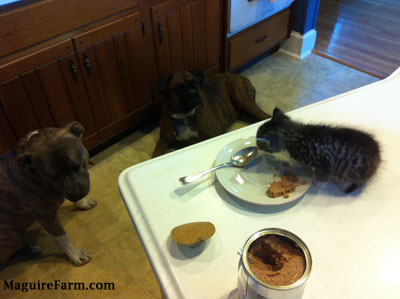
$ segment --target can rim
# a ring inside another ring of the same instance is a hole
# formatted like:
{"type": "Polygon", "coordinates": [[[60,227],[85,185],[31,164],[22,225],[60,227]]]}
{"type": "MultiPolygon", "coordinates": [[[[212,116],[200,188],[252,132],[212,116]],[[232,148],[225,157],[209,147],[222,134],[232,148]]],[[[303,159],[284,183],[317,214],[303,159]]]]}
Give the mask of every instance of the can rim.
{"type": "Polygon", "coordinates": [[[300,238],[294,234],[286,230],[278,228],[266,228],[258,231],[248,238],[243,248],[242,257],[242,261],[244,265],[244,268],[252,278],[262,285],[268,288],[276,290],[285,290],[294,289],[304,284],[308,277],[311,271],[312,264],[312,260],[310,252],[308,248],[304,242],[300,238]],[[295,282],[289,285],[281,286],[277,286],[268,284],[261,280],[252,272],[248,263],[247,253],[252,243],[259,238],[266,235],[279,235],[288,238],[298,245],[302,251],[304,255],[306,264],[306,268],[301,278],[295,282]]]}

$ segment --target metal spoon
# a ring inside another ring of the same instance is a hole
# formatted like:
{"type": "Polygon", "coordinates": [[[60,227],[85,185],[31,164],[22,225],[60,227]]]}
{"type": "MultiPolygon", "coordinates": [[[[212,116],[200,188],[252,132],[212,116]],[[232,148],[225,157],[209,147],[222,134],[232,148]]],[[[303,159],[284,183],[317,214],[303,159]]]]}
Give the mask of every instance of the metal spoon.
{"type": "Polygon", "coordinates": [[[196,181],[202,177],[206,174],[212,171],[216,170],[220,168],[229,166],[240,167],[244,167],[254,158],[255,158],[258,153],[258,148],[253,146],[254,147],[248,147],[241,150],[232,156],[231,161],[217,166],[202,172],[197,173],[183,177],[182,177],[178,180],[184,185],[196,181]]]}

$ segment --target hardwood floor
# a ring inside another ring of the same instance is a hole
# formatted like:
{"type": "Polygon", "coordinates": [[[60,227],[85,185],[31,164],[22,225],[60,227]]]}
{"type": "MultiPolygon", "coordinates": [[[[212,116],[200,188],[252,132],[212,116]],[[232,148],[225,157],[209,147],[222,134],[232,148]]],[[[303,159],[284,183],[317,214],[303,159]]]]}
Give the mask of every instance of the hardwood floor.
{"type": "Polygon", "coordinates": [[[400,0],[360,0],[356,1],[346,0],[321,0],[319,14],[316,27],[317,33],[317,38],[314,53],[334,60],[380,78],[385,78],[400,66],[400,0]]]}

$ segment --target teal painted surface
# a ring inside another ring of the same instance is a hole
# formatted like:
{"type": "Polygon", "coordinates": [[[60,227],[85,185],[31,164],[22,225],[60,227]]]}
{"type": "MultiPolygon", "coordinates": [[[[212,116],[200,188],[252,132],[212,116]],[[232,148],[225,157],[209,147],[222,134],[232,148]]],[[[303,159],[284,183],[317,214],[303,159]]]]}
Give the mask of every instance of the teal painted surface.
{"type": "Polygon", "coordinates": [[[293,30],[302,34],[307,32],[312,29],[315,29],[319,10],[320,0],[296,0],[296,6],[294,20],[293,30]]]}

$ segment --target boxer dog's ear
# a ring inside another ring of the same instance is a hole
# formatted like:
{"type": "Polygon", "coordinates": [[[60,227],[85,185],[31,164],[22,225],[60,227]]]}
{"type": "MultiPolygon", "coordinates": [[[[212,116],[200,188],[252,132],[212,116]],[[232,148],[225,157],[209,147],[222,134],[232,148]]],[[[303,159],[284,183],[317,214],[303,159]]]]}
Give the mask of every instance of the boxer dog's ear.
{"type": "Polygon", "coordinates": [[[198,81],[200,85],[201,86],[203,82],[205,77],[204,78],[204,73],[200,70],[189,70],[189,71],[198,81]]]}
{"type": "Polygon", "coordinates": [[[68,129],[69,132],[76,137],[81,139],[83,135],[84,129],[82,125],[79,122],[75,121],[67,125],[68,129]]]}
{"type": "Polygon", "coordinates": [[[161,95],[165,96],[167,95],[168,87],[172,77],[172,75],[167,75],[156,81],[156,86],[161,95]]]}

